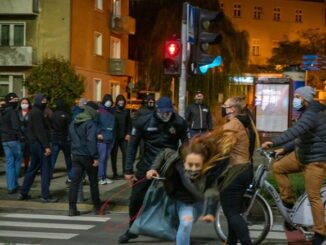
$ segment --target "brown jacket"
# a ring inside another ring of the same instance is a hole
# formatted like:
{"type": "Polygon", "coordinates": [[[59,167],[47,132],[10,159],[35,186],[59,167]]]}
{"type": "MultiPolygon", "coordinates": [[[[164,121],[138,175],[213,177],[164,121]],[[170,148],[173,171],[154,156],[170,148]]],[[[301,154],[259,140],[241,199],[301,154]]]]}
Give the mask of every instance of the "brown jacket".
{"type": "Polygon", "coordinates": [[[230,153],[230,157],[229,162],[230,165],[239,164],[249,163],[250,161],[249,146],[249,137],[246,129],[243,125],[238,118],[235,117],[225,124],[223,125],[223,129],[226,130],[230,130],[235,131],[237,132],[235,136],[237,140],[230,153]]]}

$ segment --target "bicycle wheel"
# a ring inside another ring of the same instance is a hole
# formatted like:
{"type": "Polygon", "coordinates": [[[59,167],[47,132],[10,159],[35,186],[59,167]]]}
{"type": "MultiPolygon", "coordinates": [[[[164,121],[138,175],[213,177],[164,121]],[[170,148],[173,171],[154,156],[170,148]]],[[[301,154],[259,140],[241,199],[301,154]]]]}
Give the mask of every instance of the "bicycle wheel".
{"type": "MultiPolygon", "coordinates": [[[[257,195],[255,200],[251,208],[245,218],[247,222],[250,234],[251,239],[253,244],[256,245],[260,244],[266,237],[272,225],[272,213],[270,208],[265,200],[259,195],[257,195]]],[[[222,207],[219,202],[216,214],[216,220],[214,223],[215,230],[218,236],[222,241],[226,241],[228,232],[227,219],[223,212],[222,207]]],[[[244,200],[244,210],[247,210],[251,200],[252,200],[251,195],[246,194],[244,200]]]]}

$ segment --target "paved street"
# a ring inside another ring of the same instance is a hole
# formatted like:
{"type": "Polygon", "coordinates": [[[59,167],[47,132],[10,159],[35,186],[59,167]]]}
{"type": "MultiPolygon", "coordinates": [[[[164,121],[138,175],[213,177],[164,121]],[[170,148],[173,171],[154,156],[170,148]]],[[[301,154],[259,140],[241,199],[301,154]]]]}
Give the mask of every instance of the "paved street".
{"type": "MultiPolygon", "coordinates": [[[[38,175],[31,190],[32,199],[27,201],[17,201],[17,194],[12,195],[8,195],[5,186],[4,162],[0,162],[0,244],[97,244],[117,244],[118,237],[127,229],[128,223],[128,198],[130,190],[126,185],[124,180],[117,180],[109,185],[100,186],[100,191],[102,200],[110,200],[106,210],[106,214],[98,216],[91,215],[92,207],[90,200],[89,186],[84,184],[84,202],[78,204],[78,208],[83,214],[77,217],[68,217],[67,214],[68,207],[67,202],[67,197],[68,189],[65,183],[66,177],[64,166],[61,155],[51,185],[51,191],[55,196],[59,197],[59,203],[42,203],[39,198],[40,192],[40,180],[38,175]]],[[[215,233],[213,225],[199,222],[194,225],[192,233],[192,244],[222,244],[218,239],[215,233]]],[[[274,221],[274,225],[266,240],[263,244],[267,245],[272,244],[304,244],[300,242],[288,243],[286,237],[282,224],[282,220],[276,215],[274,221]]],[[[175,244],[172,242],[161,241],[153,238],[141,236],[138,239],[132,240],[132,244],[175,244]]]]}

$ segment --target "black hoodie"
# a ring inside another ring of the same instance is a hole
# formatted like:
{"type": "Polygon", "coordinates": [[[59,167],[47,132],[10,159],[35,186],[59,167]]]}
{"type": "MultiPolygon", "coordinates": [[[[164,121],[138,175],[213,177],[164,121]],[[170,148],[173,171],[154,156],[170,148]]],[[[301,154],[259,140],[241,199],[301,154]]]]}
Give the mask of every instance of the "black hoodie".
{"type": "Polygon", "coordinates": [[[114,113],[117,121],[117,126],[116,137],[117,139],[121,139],[125,137],[128,134],[130,134],[131,128],[131,122],[130,113],[129,109],[127,109],[125,108],[126,102],[126,100],[124,96],[122,95],[118,95],[116,98],[116,104],[114,113]],[[123,107],[119,107],[118,104],[119,101],[124,101],[124,105],[123,107]]]}
{"type": "Polygon", "coordinates": [[[1,112],[1,136],[2,142],[16,141],[21,139],[21,132],[20,121],[19,117],[18,110],[8,103],[7,103],[4,108],[1,112]]]}
{"type": "Polygon", "coordinates": [[[71,121],[71,117],[70,116],[67,112],[68,110],[68,106],[65,100],[63,99],[58,99],[56,102],[56,109],[51,118],[52,130],[52,142],[56,143],[57,142],[66,142],[68,139],[69,129],[69,125],[71,121]]]}

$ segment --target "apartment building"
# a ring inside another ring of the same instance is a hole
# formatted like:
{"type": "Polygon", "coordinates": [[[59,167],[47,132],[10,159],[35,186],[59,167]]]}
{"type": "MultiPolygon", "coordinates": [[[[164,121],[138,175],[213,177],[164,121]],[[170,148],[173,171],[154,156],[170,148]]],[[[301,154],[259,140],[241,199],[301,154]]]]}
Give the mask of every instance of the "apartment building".
{"type": "Polygon", "coordinates": [[[277,46],[279,41],[287,39],[293,40],[298,38],[298,32],[307,30],[311,28],[326,32],[326,3],[321,2],[296,0],[219,0],[220,7],[231,20],[239,30],[246,30],[249,34],[250,55],[248,63],[256,65],[264,65],[269,57],[271,57],[273,48],[277,46]]]}
{"type": "Polygon", "coordinates": [[[120,94],[125,93],[128,83],[135,78],[135,62],[128,59],[128,35],[135,33],[135,20],[128,16],[129,0],[9,0],[0,0],[0,97],[13,90],[21,96],[26,94],[23,85],[24,78],[32,66],[42,63],[44,57],[60,56],[69,60],[75,67],[77,72],[85,77],[85,97],[94,100],[100,100],[104,93],[120,94]]]}

